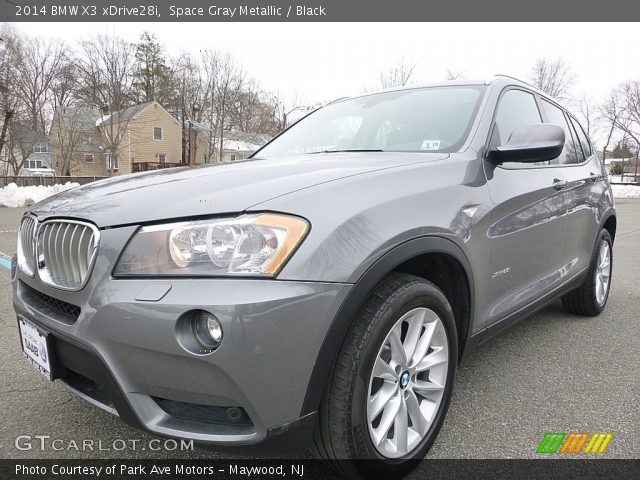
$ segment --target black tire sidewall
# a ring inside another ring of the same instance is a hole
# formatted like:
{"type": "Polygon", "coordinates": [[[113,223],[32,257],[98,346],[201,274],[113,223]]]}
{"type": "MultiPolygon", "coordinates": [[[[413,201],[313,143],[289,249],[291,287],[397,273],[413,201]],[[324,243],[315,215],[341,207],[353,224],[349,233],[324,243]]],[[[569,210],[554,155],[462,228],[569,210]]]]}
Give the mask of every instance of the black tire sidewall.
{"type": "Polygon", "coordinates": [[[451,397],[457,361],[457,336],[453,314],[444,294],[433,285],[425,281],[413,282],[409,287],[394,293],[392,300],[384,305],[376,314],[370,331],[367,337],[362,356],[357,366],[356,382],[353,388],[352,423],[357,458],[379,459],[374,472],[376,476],[397,473],[402,470],[411,468],[411,460],[422,459],[435,440],[444,420],[451,397]],[[449,368],[442,402],[430,429],[421,443],[409,456],[393,459],[384,458],[375,448],[370,438],[366,413],[366,403],[368,399],[368,388],[374,362],[377,357],[380,347],[391,329],[402,315],[417,307],[425,307],[434,311],[442,320],[447,336],[449,351],[449,368]]]}

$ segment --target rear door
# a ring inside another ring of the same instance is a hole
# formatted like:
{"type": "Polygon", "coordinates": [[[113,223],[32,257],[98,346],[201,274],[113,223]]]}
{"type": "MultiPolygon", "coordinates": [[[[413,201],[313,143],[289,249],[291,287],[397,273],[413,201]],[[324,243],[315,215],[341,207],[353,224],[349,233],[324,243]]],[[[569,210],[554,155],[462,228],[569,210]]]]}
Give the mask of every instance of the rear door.
{"type": "MultiPolygon", "coordinates": [[[[562,191],[566,185],[561,168],[557,168],[557,161],[536,164],[508,163],[497,166],[485,160],[485,166],[489,189],[493,204],[488,232],[491,251],[491,271],[490,275],[491,295],[488,325],[497,322],[552,291],[561,282],[560,269],[566,229],[565,204],[562,197],[562,191]]],[[[498,102],[493,124],[489,148],[505,144],[514,128],[523,125],[542,123],[542,117],[534,94],[522,89],[512,88],[503,91],[498,102]]]]}
{"type": "Polygon", "coordinates": [[[567,232],[568,237],[564,253],[565,263],[571,267],[569,273],[577,273],[588,268],[598,232],[602,213],[598,207],[606,202],[600,202],[607,189],[604,167],[596,155],[583,129],[575,117],[567,115],[575,140],[578,160],[573,164],[567,164],[563,169],[563,174],[568,181],[567,198],[568,217],[567,232]]]}

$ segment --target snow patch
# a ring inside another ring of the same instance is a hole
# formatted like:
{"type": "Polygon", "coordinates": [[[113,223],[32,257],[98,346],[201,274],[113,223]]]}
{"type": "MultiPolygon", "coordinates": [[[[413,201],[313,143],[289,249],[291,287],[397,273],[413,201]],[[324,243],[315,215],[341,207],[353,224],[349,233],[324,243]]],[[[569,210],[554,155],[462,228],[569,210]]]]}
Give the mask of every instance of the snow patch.
{"type": "Polygon", "coordinates": [[[0,207],[29,207],[50,196],[79,186],[78,183],[68,182],[64,184],[58,184],[51,186],[33,186],[19,187],[14,183],[10,183],[5,187],[0,189],[0,207]]]}
{"type": "Polygon", "coordinates": [[[612,185],[612,187],[614,198],[640,198],[640,186],[636,185],[612,185]]]}

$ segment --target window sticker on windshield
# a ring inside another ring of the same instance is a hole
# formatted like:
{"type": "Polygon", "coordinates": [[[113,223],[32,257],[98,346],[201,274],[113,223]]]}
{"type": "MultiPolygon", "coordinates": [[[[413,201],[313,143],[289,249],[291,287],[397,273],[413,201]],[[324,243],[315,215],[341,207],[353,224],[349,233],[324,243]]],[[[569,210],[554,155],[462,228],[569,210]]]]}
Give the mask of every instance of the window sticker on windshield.
{"type": "Polygon", "coordinates": [[[438,150],[440,147],[440,140],[423,140],[421,148],[421,150],[438,150]]]}

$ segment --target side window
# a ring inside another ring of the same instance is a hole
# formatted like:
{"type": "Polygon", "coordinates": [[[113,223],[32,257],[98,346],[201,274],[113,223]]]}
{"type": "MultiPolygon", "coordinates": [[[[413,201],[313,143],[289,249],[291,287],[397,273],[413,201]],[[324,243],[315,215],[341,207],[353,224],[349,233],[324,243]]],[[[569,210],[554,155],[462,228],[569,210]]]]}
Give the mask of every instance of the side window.
{"type": "Polygon", "coordinates": [[[498,108],[491,140],[491,146],[498,146],[507,142],[512,131],[516,128],[523,125],[542,123],[540,115],[533,95],[525,91],[513,89],[508,91],[502,95],[498,108]]]}
{"type": "Polygon", "coordinates": [[[550,164],[573,164],[582,162],[581,153],[576,147],[573,139],[573,135],[567,121],[563,111],[559,108],[542,98],[541,105],[545,115],[546,119],[545,123],[555,124],[562,127],[565,132],[565,146],[560,156],[550,161],[550,164]]]}
{"type": "Polygon", "coordinates": [[[577,137],[584,153],[585,160],[591,156],[592,152],[591,146],[587,136],[578,121],[570,115],[570,119],[577,134],[577,137]]]}

